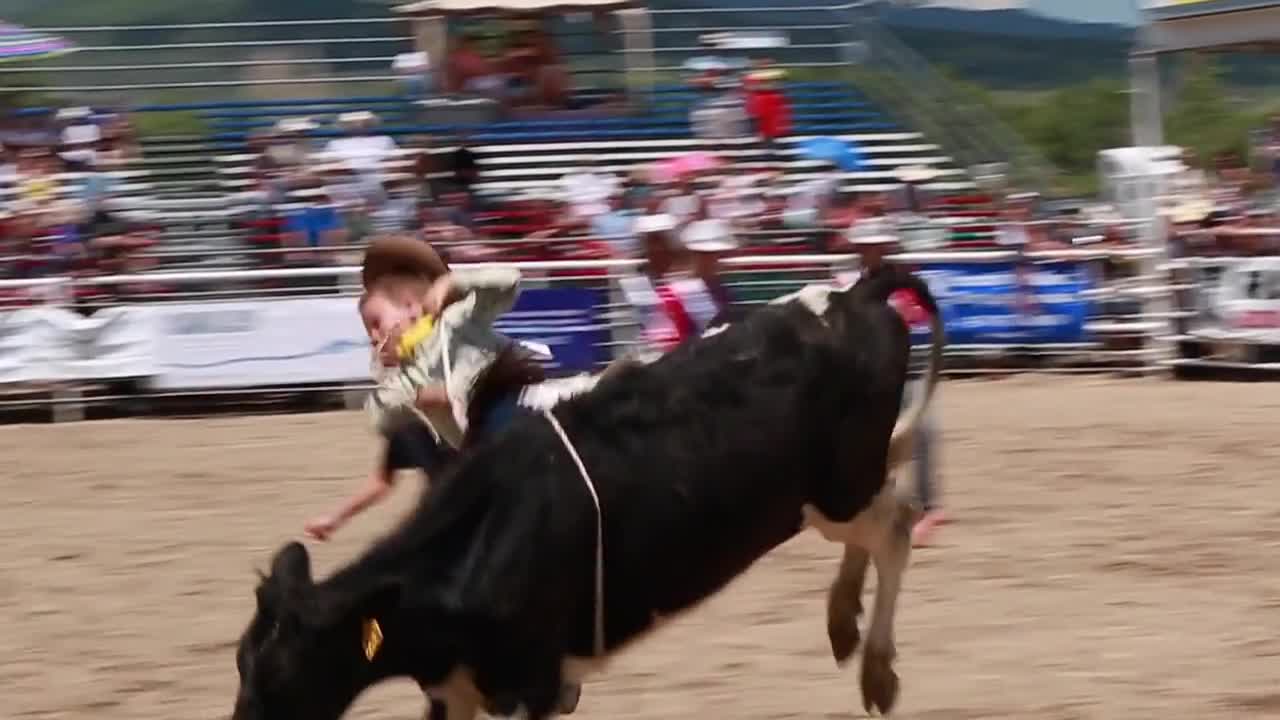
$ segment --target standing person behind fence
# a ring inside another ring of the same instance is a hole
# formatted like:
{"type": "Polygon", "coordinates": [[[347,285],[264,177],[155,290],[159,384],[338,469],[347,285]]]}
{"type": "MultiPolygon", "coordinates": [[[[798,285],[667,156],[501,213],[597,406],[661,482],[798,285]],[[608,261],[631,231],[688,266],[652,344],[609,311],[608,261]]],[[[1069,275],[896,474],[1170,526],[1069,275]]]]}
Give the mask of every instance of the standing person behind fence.
{"type": "MultiPolygon", "coordinates": [[[[923,415],[915,437],[914,458],[914,491],[925,513],[917,522],[912,533],[914,546],[926,546],[931,544],[937,529],[945,520],[938,493],[936,440],[937,434],[936,408],[928,407],[923,415]]],[[[857,271],[836,273],[841,283],[850,283],[886,272],[891,267],[885,258],[899,248],[900,240],[894,225],[887,218],[868,218],[854,225],[847,234],[848,241],[860,258],[857,271]]],[[[899,291],[890,297],[890,301],[911,328],[927,324],[927,315],[909,291],[899,291]]],[[[923,391],[923,383],[919,376],[924,367],[919,354],[912,351],[911,377],[903,397],[903,407],[909,406],[915,393],[923,391]]]]}

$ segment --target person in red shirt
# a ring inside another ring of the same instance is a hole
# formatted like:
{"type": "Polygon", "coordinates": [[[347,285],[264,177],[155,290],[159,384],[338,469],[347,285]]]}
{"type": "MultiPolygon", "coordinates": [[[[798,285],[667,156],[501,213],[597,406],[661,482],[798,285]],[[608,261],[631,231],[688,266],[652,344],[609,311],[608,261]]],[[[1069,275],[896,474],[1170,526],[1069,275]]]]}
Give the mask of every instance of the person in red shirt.
{"type": "Polygon", "coordinates": [[[752,120],[772,162],[776,162],[776,143],[779,138],[791,133],[792,125],[790,104],[778,82],[786,74],[781,69],[765,68],[748,74],[745,85],[747,97],[746,106],[748,114],[752,120]]]}

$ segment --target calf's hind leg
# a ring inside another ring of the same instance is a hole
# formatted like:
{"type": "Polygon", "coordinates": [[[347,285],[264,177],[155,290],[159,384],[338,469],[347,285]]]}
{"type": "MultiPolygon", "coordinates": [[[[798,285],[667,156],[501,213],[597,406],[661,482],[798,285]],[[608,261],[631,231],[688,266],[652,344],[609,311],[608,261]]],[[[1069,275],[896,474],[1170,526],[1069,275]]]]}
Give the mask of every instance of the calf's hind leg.
{"type": "Polygon", "coordinates": [[[890,479],[867,508],[848,522],[835,523],[812,506],[802,508],[806,522],[817,529],[826,539],[844,544],[845,550],[840,569],[828,595],[828,632],[834,656],[839,664],[847,661],[856,648],[859,638],[857,618],[861,610],[861,593],[869,558],[875,565],[877,574],[876,595],[863,660],[861,681],[864,709],[886,713],[892,709],[898,695],[899,681],[892,667],[896,654],[894,638],[894,619],[898,595],[910,552],[910,529],[919,511],[908,502],[897,497],[890,479]]]}
{"type": "Polygon", "coordinates": [[[833,656],[838,665],[844,666],[857,649],[860,639],[858,622],[863,610],[861,600],[869,559],[866,548],[846,543],[838,573],[829,590],[827,600],[827,631],[833,656]]]}
{"type": "Polygon", "coordinates": [[[894,633],[896,606],[911,548],[911,529],[920,512],[916,506],[889,493],[892,500],[892,514],[879,539],[869,550],[876,569],[876,593],[867,639],[863,654],[861,681],[864,709],[888,714],[896,701],[899,689],[899,680],[892,666],[896,653],[894,633]]]}

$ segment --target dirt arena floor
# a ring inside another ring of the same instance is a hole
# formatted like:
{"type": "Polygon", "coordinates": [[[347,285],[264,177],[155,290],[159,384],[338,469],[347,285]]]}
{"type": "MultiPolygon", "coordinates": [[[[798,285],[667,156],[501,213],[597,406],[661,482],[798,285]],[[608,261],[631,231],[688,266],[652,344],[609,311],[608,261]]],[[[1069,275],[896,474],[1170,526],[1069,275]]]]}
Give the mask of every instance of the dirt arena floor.
{"type": "MultiPolygon", "coordinates": [[[[1024,718],[1030,720],[1280,717],[1280,386],[1038,377],[947,383],[940,392],[945,491],[954,522],[943,529],[938,546],[915,553],[898,621],[901,719],[1024,718]]],[[[0,717],[117,720],[212,720],[228,716],[235,691],[234,642],[251,612],[253,572],[281,542],[297,536],[305,519],[337,502],[368,469],[373,443],[359,414],[334,413],[272,417],[118,421],[0,428],[0,689],[0,717]]],[[[588,683],[578,718],[804,718],[861,718],[856,668],[838,672],[826,650],[823,602],[838,550],[807,534],[783,547],[719,597],[620,658],[607,676],[588,683]]],[[[373,511],[314,553],[321,572],[348,558],[410,505],[418,485],[406,481],[388,506],[373,511]]],[[[357,703],[355,717],[416,719],[421,711],[416,688],[405,684],[380,687],[357,703]]]]}

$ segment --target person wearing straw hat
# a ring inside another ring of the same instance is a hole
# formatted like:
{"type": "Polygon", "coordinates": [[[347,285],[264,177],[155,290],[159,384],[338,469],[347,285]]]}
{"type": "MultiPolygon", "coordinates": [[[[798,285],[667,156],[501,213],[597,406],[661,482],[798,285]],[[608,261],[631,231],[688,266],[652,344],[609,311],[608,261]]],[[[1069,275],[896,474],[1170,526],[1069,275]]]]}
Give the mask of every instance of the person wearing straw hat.
{"type": "MultiPolygon", "coordinates": [[[[928,410],[921,418],[914,449],[915,472],[914,476],[915,492],[924,512],[912,530],[913,544],[919,547],[931,544],[934,534],[945,519],[938,497],[935,445],[936,432],[936,418],[933,410],[928,410]]],[[[858,272],[842,274],[839,279],[849,283],[867,279],[889,270],[888,256],[899,248],[900,239],[894,225],[886,218],[871,218],[855,224],[848,232],[847,239],[859,256],[858,272]]],[[[911,296],[896,292],[889,300],[911,327],[927,321],[927,314],[911,296]]],[[[902,401],[905,407],[909,406],[914,393],[922,391],[921,380],[917,377],[909,380],[902,401]]],[[[913,351],[912,372],[917,374],[921,368],[917,357],[913,351]]]]}

